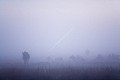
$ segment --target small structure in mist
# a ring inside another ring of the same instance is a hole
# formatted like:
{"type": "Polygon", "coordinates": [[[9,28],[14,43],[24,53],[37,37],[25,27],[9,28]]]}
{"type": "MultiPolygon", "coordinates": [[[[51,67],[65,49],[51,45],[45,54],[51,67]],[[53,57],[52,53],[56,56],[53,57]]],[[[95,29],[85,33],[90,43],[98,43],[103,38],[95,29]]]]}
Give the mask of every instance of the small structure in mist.
{"type": "Polygon", "coordinates": [[[30,56],[28,52],[24,51],[25,52],[22,52],[24,64],[28,64],[30,59],[30,56]]]}

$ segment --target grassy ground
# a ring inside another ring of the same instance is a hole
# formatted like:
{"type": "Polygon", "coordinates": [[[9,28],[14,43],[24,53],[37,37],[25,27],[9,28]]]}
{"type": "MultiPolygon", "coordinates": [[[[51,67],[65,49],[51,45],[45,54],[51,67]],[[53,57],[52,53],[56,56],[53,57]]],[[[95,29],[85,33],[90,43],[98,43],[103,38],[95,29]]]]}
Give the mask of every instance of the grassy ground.
{"type": "Polygon", "coordinates": [[[108,65],[104,66],[100,66],[86,67],[80,66],[82,67],[71,67],[69,66],[57,68],[46,68],[46,69],[38,67],[39,68],[23,67],[4,67],[0,68],[0,80],[120,80],[120,67],[118,66],[113,66],[115,67],[108,65]]]}

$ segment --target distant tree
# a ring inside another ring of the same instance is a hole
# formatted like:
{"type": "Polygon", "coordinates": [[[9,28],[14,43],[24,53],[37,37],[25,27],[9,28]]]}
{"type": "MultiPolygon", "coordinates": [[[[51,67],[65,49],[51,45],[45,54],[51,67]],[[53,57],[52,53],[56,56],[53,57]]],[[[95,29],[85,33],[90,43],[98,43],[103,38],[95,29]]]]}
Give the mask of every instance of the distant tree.
{"type": "Polygon", "coordinates": [[[72,54],[69,58],[73,61],[77,60],[75,59],[77,58],[73,55],[72,54]]]}
{"type": "Polygon", "coordinates": [[[100,54],[98,54],[96,58],[97,61],[102,61],[104,59],[102,55],[100,54]]]}
{"type": "Polygon", "coordinates": [[[63,61],[63,58],[61,57],[59,57],[54,60],[58,61],[63,61]]]}
{"type": "Polygon", "coordinates": [[[53,61],[52,57],[49,56],[45,59],[47,59],[47,62],[53,62],[53,61]]]}
{"type": "Polygon", "coordinates": [[[74,62],[81,62],[86,60],[81,56],[79,55],[73,56],[75,55],[72,55],[68,58],[74,62]]]}
{"type": "Polygon", "coordinates": [[[82,56],[78,55],[76,57],[77,62],[78,61],[85,61],[85,60],[82,56]]]}
{"type": "Polygon", "coordinates": [[[51,61],[51,57],[49,55],[47,58],[48,61],[51,61]]]}
{"type": "Polygon", "coordinates": [[[119,61],[120,59],[120,55],[116,54],[112,54],[114,53],[110,54],[109,53],[108,59],[113,60],[119,61]]]}
{"type": "Polygon", "coordinates": [[[86,55],[90,55],[90,51],[88,50],[86,50],[85,53],[86,55]]]}
{"type": "Polygon", "coordinates": [[[23,52],[22,52],[24,64],[28,64],[30,57],[29,53],[25,51],[23,52]]]}

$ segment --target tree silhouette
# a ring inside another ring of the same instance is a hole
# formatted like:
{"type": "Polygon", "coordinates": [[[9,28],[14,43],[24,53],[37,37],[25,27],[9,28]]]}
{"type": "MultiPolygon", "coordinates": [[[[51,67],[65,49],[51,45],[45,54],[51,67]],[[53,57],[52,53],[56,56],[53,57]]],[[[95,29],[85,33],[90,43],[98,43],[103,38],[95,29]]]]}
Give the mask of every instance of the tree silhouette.
{"type": "Polygon", "coordinates": [[[85,53],[87,56],[90,55],[90,50],[86,50],[85,53]]]}
{"type": "Polygon", "coordinates": [[[25,51],[23,52],[22,52],[24,64],[28,64],[30,57],[29,53],[25,51]]]}
{"type": "Polygon", "coordinates": [[[69,58],[73,61],[77,60],[75,59],[77,58],[73,55],[72,54],[69,58]]]}

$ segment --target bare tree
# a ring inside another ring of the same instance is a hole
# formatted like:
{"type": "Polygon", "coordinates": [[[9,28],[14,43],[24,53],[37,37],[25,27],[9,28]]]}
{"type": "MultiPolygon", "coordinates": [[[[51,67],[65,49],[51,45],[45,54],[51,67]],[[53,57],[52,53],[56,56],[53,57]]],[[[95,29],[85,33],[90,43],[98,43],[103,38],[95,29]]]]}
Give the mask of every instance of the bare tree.
{"type": "Polygon", "coordinates": [[[30,57],[29,53],[25,51],[23,52],[22,52],[24,64],[28,64],[30,57]]]}

